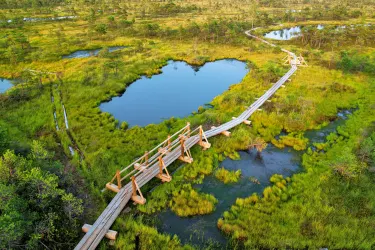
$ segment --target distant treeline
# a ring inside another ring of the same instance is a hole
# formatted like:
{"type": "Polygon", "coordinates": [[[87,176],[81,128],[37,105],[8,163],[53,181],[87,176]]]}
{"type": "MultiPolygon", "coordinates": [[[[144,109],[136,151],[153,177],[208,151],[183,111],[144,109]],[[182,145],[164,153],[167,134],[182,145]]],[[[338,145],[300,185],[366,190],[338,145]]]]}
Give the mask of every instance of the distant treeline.
{"type": "Polygon", "coordinates": [[[197,39],[201,41],[217,43],[236,43],[238,40],[238,34],[243,32],[251,26],[248,22],[244,22],[223,20],[213,20],[206,23],[200,24],[193,22],[185,26],[178,26],[174,28],[164,27],[156,23],[152,23],[128,27],[118,27],[122,33],[137,36],[165,38],[170,38],[181,39],[190,38],[197,39]]]}
{"type": "Polygon", "coordinates": [[[54,6],[62,4],[66,5],[65,4],[71,1],[63,0],[8,0],[4,1],[0,1],[0,8],[32,8],[54,6]]]}
{"type": "Polygon", "coordinates": [[[187,13],[195,11],[200,10],[200,8],[193,4],[185,7],[184,6],[176,5],[175,3],[171,2],[170,3],[164,4],[160,4],[156,5],[150,10],[151,14],[155,15],[166,16],[173,14],[183,13],[187,13]]]}

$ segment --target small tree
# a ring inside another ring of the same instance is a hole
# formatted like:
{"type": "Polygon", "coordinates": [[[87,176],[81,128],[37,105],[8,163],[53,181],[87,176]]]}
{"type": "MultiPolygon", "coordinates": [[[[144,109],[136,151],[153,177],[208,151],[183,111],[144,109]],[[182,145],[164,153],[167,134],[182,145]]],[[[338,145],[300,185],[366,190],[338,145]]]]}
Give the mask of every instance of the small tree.
{"type": "Polygon", "coordinates": [[[95,27],[95,31],[100,34],[103,35],[105,35],[107,32],[107,28],[108,28],[106,24],[99,24],[95,27]]]}

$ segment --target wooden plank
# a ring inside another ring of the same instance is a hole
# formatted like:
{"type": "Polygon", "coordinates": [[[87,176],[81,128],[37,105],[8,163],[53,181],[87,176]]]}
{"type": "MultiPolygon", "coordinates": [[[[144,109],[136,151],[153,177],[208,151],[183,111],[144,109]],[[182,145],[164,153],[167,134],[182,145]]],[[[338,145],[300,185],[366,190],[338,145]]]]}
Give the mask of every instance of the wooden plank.
{"type": "MultiPolygon", "coordinates": [[[[112,240],[116,240],[118,233],[117,231],[112,230],[108,230],[106,234],[105,235],[106,238],[112,240]]],[[[87,233],[90,229],[92,226],[93,225],[85,224],[82,227],[82,231],[85,233],[87,233]]]]}
{"type": "MultiPolygon", "coordinates": [[[[242,121],[243,123],[247,125],[251,125],[251,121],[245,119],[245,120],[242,121]]],[[[232,120],[238,119],[236,117],[232,117],[232,120]]]]}
{"type": "MultiPolygon", "coordinates": [[[[225,136],[230,137],[231,134],[232,133],[226,130],[224,130],[220,132],[221,134],[225,136]]],[[[211,129],[215,129],[217,127],[213,126],[212,125],[211,129]]]]}

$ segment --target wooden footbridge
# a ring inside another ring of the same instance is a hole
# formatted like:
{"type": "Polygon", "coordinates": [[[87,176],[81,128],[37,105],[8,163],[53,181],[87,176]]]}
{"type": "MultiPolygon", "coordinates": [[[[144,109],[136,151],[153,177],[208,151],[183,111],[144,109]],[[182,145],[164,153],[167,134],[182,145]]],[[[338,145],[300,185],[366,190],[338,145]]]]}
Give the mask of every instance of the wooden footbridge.
{"type": "MultiPolygon", "coordinates": [[[[241,114],[230,121],[217,127],[213,127],[207,131],[203,131],[202,125],[192,131],[189,124],[173,135],[169,136],[167,139],[122,170],[118,170],[111,181],[107,183],[106,188],[117,193],[114,198],[92,226],[85,224],[83,230],[86,234],[77,245],[75,249],[95,249],[103,238],[115,239],[117,233],[109,229],[115,220],[130,200],[143,205],[146,201],[141,192],[140,188],[154,178],[158,178],[163,182],[169,182],[172,178],[168,172],[167,167],[176,160],[180,160],[184,162],[191,163],[193,159],[190,153],[190,148],[197,144],[206,149],[211,146],[207,139],[219,134],[230,135],[229,130],[238,125],[244,123],[250,125],[248,118],[262,106],[297,70],[297,65],[306,64],[300,59],[303,57],[298,57],[292,52],[282,49],[282,51],[288,54],[288,62],[291,66],[290,70],[267,91],[241,114]]],[[[246,35],[268,44],[273,47],[277,46],[253,35],[247,30],[246,35]]]]}

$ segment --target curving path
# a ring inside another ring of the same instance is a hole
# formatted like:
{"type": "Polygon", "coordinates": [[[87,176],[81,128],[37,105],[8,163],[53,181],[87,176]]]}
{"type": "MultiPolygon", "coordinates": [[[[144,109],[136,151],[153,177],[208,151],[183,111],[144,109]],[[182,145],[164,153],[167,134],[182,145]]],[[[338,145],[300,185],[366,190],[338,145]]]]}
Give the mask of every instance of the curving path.
{"type": "MultiPolygon", "coordinates": [[[[95,249],[98,245],[125,206],[130,201],[132,194],[132,183],[130,182],[120,189],[120,190],[109,204],[90,229],[81,240],[75,248],[76,250],[81,249],[95,249]]],[[[291,67],[289,71],[280,79],[264,94],[241,114],[236,118],[220,126],[205,132],[207,138],[212,137],[230,129],[242,123],[246,120],[256,111],[297,71],[297,66],[299,63],[297,56],[293,53],[284,49],[281,50],[286,53],[292,58],[290,65],[291,67]]],[[[157,161],[156,163],[146,169],[137,176],[137,181],[139,188],[140,188],[152,179],[159,174],[159,165],[157,161]]],[[[162,158],[166,166],[169,165],[179,158],[181,154],[181,147],[179,146],[162,158]]],[[[199,136],[197,135],[191,137],[186,140],[185,145],[186,149],[189,149],[199,142],[199,136]]],[[[254,38],[273,47],[277,46],[253,35],[252,35],[250,30],[244,33],[249,37],[254,38]]]]}

